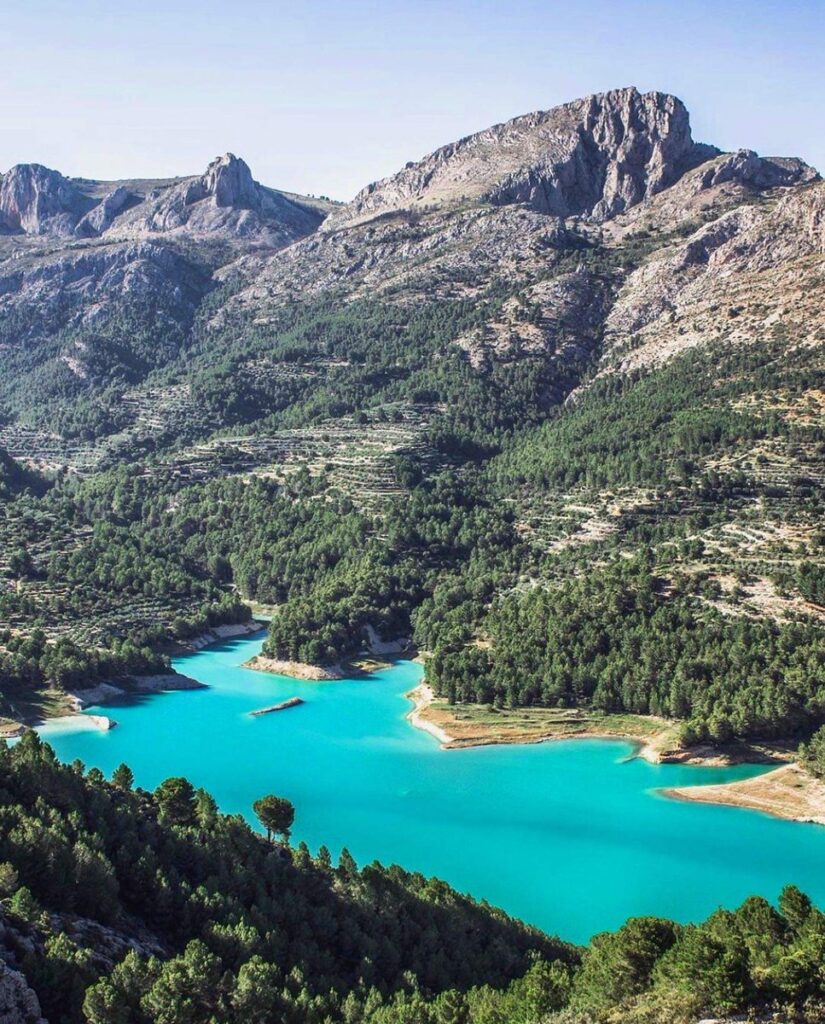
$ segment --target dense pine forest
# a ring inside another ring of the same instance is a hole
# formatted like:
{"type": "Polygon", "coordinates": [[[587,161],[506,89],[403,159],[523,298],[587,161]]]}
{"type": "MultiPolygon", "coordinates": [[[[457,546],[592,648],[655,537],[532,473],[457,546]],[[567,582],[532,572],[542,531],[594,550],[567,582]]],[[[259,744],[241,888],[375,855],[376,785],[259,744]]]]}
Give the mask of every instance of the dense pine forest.
{"type": "Polygon", "coordinates": [[[434,880],[376,863],[359,868],[345,849],[336,865],[323,846],[313,858],[303,843],[296,849],[254,833],[241,817],[221,815],[209,794],[173,777],[151,792],[133,788],[131,772],[124,764],[107,781],[98,770],[58,763],[49,747],[30,732],[12,748],[0,748],[0,983],[11,1008],[25,978],[52,1024],[244,1024],[276,1021],[299,1024],[506,1024],[513,1022],[687,1021],[698,1015],[777,1007],[814,1022],[825,1006],[825,983],[821,970],[825,936],[825,917],[798,888],[786,887],[776,909],[762,899],[750,898],[736,911],[719,911],[700,926],[683,926],[655,917],[634,918],[617,932],[600,934],[583,949],[546,937],[434,880]]]}
{"type": "MultiPolygon", "coordinates": [[[[449,701],[559,707],[659,715],[684,721],[684,743],[740,737],[806,737],[825,720],[825,662],[817,604],[822,578],[819,482],[801,473],[778,479],[760,474],[760,463],[728,469],[724,458],[764,442],[817,451],[825,441],[818,421],[796,422],[749,403],[754,387],[808,395],[817,377],[805,352],[779,361],[782,345],[772,342],[730,352],[717,349],[676,359],[663,370],[636,378],[597,381],[537,426],[478,425],[476,395],[429,389],[425,400],[450,408],[435,418],[425,452],[399,451],[387,466],[397,492],[367,504],[326,465],[285,465],[281,475],[250,473],[229,432],[212,465],[196,477],[182,471],[174,452],[85,474],[34,475],[7,459],[8,500],[3,508],[7,574],[19,582],[0,595],[0,618],[9,625],[0,657],[7,695],[18,701],[32,691],[161,668],[163,643],[197,634],[212,624],[249,618],[248,600],[276,608],[265,650],[276,657],[326,665],[362,649],[368,624],[385,637],[408,636],[427,654],[429,680],[449,701]],[[592,513],[607,528],[582,545],[571,537],[563,503],[628,494],[635,496],[618,514],[592,513]],[[747,603],[749,583],[771,587],[776,613],[747,603]],[[767,526],[774,532],[763,551],[729,548],[767,526]]],[[[385,401],[360,413],[366,427],[394,423],[385,401]]],[[[270,420],[255,425],[255,437],[266,437],[270,420]]],[[[301,412],[302,424],[331,412],[301,412]]]]}

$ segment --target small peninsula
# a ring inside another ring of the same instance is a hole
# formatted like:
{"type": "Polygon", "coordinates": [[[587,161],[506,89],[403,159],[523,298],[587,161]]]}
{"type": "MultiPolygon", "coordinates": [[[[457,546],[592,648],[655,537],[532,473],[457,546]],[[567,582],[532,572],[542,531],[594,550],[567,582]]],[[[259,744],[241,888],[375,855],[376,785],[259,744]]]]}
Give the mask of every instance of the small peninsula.
{"type": "Polygon", "coordinates": [[[662,789],[662,795],[683,801],[717,804],[751,809],[789,820],[825,825],[825,783],[815,778],[797,763],[784,765],[762,775],[734,782],[716,785],[703,785],[662,789]]]}
{"type": "Polygon", "coordinates": [[[484,705],[452,705],[436,696],[431,686],[424,682],[406,695],[414,706],[407,716],[411,724],[435,737],[445,750],[500,744],[538,743],[579,738],[628,740],[636,745],[636,755],[654,764],[678,763],[710,767],[743,763],[777,765],[774,769],[752,778],[727,783],[676,787],[660,790],[661,794],[671,799],[739,807],[759,811],[788,820],[825,824],[825,783],[817,779],[795,761],[797,753],[794,743],[732,743],[723,748],[705,745],[682,749],[676,742],[677,723],[653,716],[600,714],[579,709],[516,708],[502,710],[484,705]]]}

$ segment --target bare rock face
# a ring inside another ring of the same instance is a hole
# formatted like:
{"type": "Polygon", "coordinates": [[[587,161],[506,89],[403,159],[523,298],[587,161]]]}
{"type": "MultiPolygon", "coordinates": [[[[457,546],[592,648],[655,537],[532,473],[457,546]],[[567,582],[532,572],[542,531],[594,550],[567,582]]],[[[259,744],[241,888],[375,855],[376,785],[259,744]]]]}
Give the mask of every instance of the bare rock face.
{"type": "Polygon", "coordinates": [[[105,196],[103,200],[79,221],[75,228],[75,234],[81,237],[93,237],[101,234],[110,227],[115,217],[123,210],[130,198],[128,190],[124,186],[119,186],[105,196]]]}
{"type": "Polygon", "coordinates": [[[780,194],[773,203],[741,206],[698,228],[692,235],[656,252],[628,277],[605,322],[603,371],[629,372],[663,363],[687,349],[716,342],[735,344],[770,336],[777,323],[799,344],[816,346],[825,334],[825,306],[822,301],[822,267],[825,254],[825,183],[816,181],[780,194]]]}
{"type": "Polygon", "coordinates": [[[815,181],[818,176],[816,171],[798,158],[759,157],[754,151],[744,149],[728,155],[722,160],[709,167],[700,177],[701,188],[711,188],[726,182],[731,181],[759,190],[790,186],[815,181]]]}
{"type": "Polygon", "coordinates": [[[9,234],[56,235],[70,235],[80,217],[94,204],[58,172],[37,164],[20,164],[10,169],[3,177],[0,186],[0,232],[9,234]]]}
{"type": "Polygon", "coordinates": [[[402,209],[458,205],[473,200],[500,205],[522,203],[541,213],[563,217],[576,216],[602,222],[674,183],[686,171],[719,152],[714,148],[693,143],[686,107],[676,97],[656,92],[641,94],[633,87],[590,96],[547,111],[528,114],[446,146],[397,174],[367,187],[348,206],[328,219],[326,229],[336,228],[402,209]]]}
{"type": "Polygon", "coordinates": [[[217,207],[237,207],[256,208],[262,205],[261,189],[257,186],[246,162],[230,153],[218,158],[210,163],[205,174],[201,180],[206,193],[213,197],[214,203],[217,207]]]}
{"type": "Polygon", "coordinates": [[[0,960],[0,1020],[6,1024],[47,1024],[42,1016],[39,1002],[36,994],[29,986],[23,974],[10,968],[4,961],[0,960]]]}
{"type": "Polygon", "coordinates": [[[151,191],[142,202],[127,213],[113,228],[113,233],[132,236],[158,232],[185,232],[197,235],[218,233],[237,238],[260,237],[265,243],[280,246],[312,233],[325,216],[320,209],[263,186],[254,180],[247,164],[232,154],[227,154],[212,161],[202,176],[180,179],[168,187],[151,191]]]}
{"type": "Polygon", "coordinates": [[[196,235],[217,234],[230,239],[248,239],[279,247],[313,232],[323,219],[329,204],[286,194],[257,184],[245,162],[229,153],[212,161],[203,175],[160,181],[132,181],[121,184],[82,179],[69,180],[60,173],[37,164],[20,164],[0,178],[0,235],[44,235],[92,239],[101,237],[125,239],[167,232],[196,235]]]}

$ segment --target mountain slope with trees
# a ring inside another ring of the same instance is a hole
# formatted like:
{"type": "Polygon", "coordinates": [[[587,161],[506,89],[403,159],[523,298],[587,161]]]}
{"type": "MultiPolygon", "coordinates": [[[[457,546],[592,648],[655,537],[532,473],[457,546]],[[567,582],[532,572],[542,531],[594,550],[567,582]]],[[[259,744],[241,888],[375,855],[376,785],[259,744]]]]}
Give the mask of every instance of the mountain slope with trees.
{"type": "MultiPolygon", "coordinates": [[[[546,937],[432,879],[375,864],[359,869],[345,850],[335,867],[323,846],[314,859],[302,844],[296,850],[256,835],[240,817],[220,814],[212,798],[183,779],[169,778],[152,793],[132,788],[132,773],[122,764],[108,782],[97,769],[59,765],[49,747],[30,732],[13,748],[0,747],[0,1005],[9,1024],[162,1024],[275,1024],[484,1024],[696,1021],[701,1014],[784,1011],[786,1020],[820,1021],[825,999],[822,965],[825,917],[800,890],[787,886],[776,909],[760,897],[747,900],[737,911],[718,911],[698,927],[651,917],[631,919],[618,932],[598,934],[584,950],[546,937]]],[[[283,830],[292,816],[280,814],[277,826],[283,830]]]]}
{"type": "Polygon", "coordinates": [[[822,544],[825,187],[814,170],[797,159],[724,153],[692,139],[687,111],[675,97],[623,88],[514,120],[453,144],[365,190],[348,206],[279,195],[254,182],[245,163],[227,155],[195,178],[122,185],[131,198],[120,206],[99,183],[70,182],[43,170],[3,177],[7,233],[0,241],[0,443],[32,478],[12,485],[0,516],[3,693],[16,696],[66,684],[93,666],[123,664],[214,623],[244,619],[248,600],[276,606],[267,653],[292,660],[332,662],[360,650],[370,625],[384,638],[407,634],[430,655],[430,681],[450,700],[595,707],[667,714],[687,722],[682,737],[806,737],[823,723],[822,544]],[[77,228],[90,216],[99,225],[95,236],[77,228]]]}

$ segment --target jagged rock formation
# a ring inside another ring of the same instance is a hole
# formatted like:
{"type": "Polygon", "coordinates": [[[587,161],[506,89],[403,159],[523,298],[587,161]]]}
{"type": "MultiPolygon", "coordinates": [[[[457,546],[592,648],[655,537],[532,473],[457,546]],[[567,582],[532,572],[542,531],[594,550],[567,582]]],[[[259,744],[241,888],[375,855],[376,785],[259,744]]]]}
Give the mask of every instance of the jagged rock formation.
{"type": "Polygon", "coordinates": [[[273,245],[282,245],[311,233],[321,222],[323,215],[318,207],[264,187],[255,182],[246,163],[232,154],[227,154],[211,162],[203,176],[182,180],[165,189],[152,189],[143,201],[126,215],[118,227],[119,233],[135,234],[184,230],[197,234],[220,233],[238,237],[259,236],[273,245]]]}
{"type": "Polygon", "coordinates": [[[330,204],[278,192],[255,182],[245,162],[230,154],[213,161],[202,176],[162,181],[99,182],[65,177],[40,165],[17,165],[0,180],[0,354],[13,382],[34,365],[48,389],[72,391],[79,382],[92,386],[112,373],[130,380],[174,357],[202,299],[217,283],[211,273],[247,251],[271,251],[315,231],[330,204]],[[127,316],[133,326],[114,344],[111,326],[127,316]],[[192,244],[200,245],[201,254],[194,260],[192,244]]]}
{"type": "Polygon", "coordinates": [[[671,246],[665,247],[629,276],[605,323],[605,368],[624,371],[658,364],[691,347],[725,339],[730,344],[768,337],[779,324],[799,342],[814,344],[825,335],[825,309],[822,302],[822,267],[825,254],[825,182],[814,182],[788,193],[772,205],[746,205],[727,212],[671,246]]]}
{"type": "Polygon", "coordinates": [[[10,169],[2,178],[0,185],[0,231],[4,233],[46,234],[65,235],[71,234],[77,222],[94,203],[80,192],[71,182],[58,172],[37,164],[20,164],[10,169]]]}
{"type": "Polygon", "coordinates": [[[80,237],[92,237],[100,235],[110,227],[115,217],[123,210],[130,198],[128,190],[123,186],[118,186],[105,196],[103,200],[79,221],[75,228],[74,233],[80,237]]]}
{"type": "Polygon", "coordinates": [[[675,97],[653,92],[642,95],[633,87],[587,97],[555,108],[522,116],[444,147],[393,176],[366,187],[348,206],[329,218],[328,230],[403,209],[453,206],[469,200],[490,202],[495,205],[523,203],[540,212],[562,217],[578,216],[604,221],[674,183],[686,171],[719,151],[693,142],[686,107],[675,97]]]}
{"type": "MultiPolygon", "coordinates": [[[[805,315],[813,338],[820,322],[816,270],[806,262],[823,233],[817,173],[801,160],[758,156],[747,149],[729,155],[693,141],[687,111],[676,97],[628,88],[580,99],[546,112],[528,114],[456,142],[370,186],[344,208],[281,193],[256,183],[246,163],[230,153],[213,161],[202,175],[179,179],[112,183],[67,179],[43,168],[20,166],[4,176],[0,190],[4,237],[0,239],[0,351],[13,374],[55,368],[62,388],[67,372],[92,386],[126,360],[128,386],[138,384],[146,370],[177,359],[205,294],[230,282],[226,297],[209,308],[212,330],[221,332],[238,317],[263,329],[287,305],[339,294],[345,302],[361,299],[389,301],[405,311],[434,302],[481,297],[502,284],[515,295],[491,320],[453,342],[478,374],[524,359],[564,366],[600,357],[599,370],[645,366],[712,337],[746,338],[775,312],[778,284],[798,298],[786,305],[793,322],[805,315]],[[125,303],[139,306],[152,338],[135,358],[113,350],[105,330],[125,303]],[[601,267],[576,265],[597,250],[601,267]],[[622,256],[642,244],[644,259],[622,256]],[[62,232],[68,240],[63,250],[54,241],[62,232]],[[729,307],[738,311],[729,318],[717,312],[729,307]]],[[[541,401],[550,404],[564,399],[563,388],[547,388],[541,401]]]]}
{"type": "Polygon", "coordinates": [[[788,186],[813,181],[817,176],[816,172],[802,161],[796,158],[759,157],[754,151],[744,149],[732,154],[726,154],[703,169],[700,179],[702,188],[710,188],[728,181],[734,181],[757,190],[788,186]]]}
{"type": "MultiPolygon", "coordinates": [[[[361,192],[351,204],[331,214],[319,232],[263,261],[248,261],[240,267],[248,283],[229,304],[266,318],[268,308],[343,287],[349,297],[382,296],[404,303],[475,294],[500,275],[542,311],[531,323],[510,311],[457,342],[480,373],[492,363],[532,357],[561,348],[592,353],[605,338],[605,366],[617,365],[617,353],[633,352],[621,365],[629,367],[662,360],[699,340],[730,333],[733,319],[715,317],[714,328],[683,325],[674,330],[674,302],[687,303],[692,294],[711,320],[724,303],[733,270],[753,259],[739,250],[756,246],[782,266],[788,288],[796,278],[807,296],[794,307],[808,318],[811,337],[822,319],[810,306],[816,293],[816,269],[792,264],[816,249],[810,240],[820,233],[818,173],[798,158],[763,158],[748,149],[730,155],[692,141],[687,111],[676,97],[627,89],[589,97],[546,112],[526,115],[450,145],[361,192]],[[640,236],[661,239],[648,259],[623,283],[623,275],[564,274],[542,284],[563,253],[600,241],[608,252],[640,236]]],[[[777,280],[763,275],[754,291],[754,304],[762,302],[763,320],[773,315],[775,304],[768,293],[777,280]]],[[[735,336],[745,337],[754,324],[745,314],[737,322],[735,336]]]]}
{"type": "Polygon", "coordinates": [[[688,232],[734,208],[750,204],[769,193],[814,182],[819,176],[815,170],[797,158],[760,157],[751,150],[741,150],[736,153],[718,155],[684,174],[673,186],[646,199],[601,226],[602,237],[612,243],[619,243],[641,232],[649,234],[672,234],[679,231],[688,232]]]}
{"type": "Polygon", "coordinates": [[[285,194],[255,183],[247,163],[231,154],[216,158],[201,176],[163,181],[136,181],[126,184],[67,179],[60,173],[37,164],[19,164],[3,175],[0,185],[0,232],[8,234],[41,235],[89,238],[103,236],[119,238],[178,231],[185,228],[192,234],[227,236],[231,238],[253,238],[272,246],[284,245],[315,230],[330,204],[285,194]]]}

